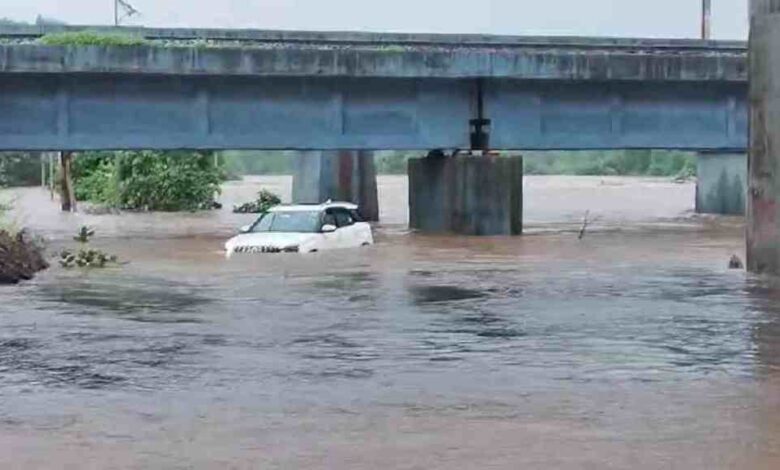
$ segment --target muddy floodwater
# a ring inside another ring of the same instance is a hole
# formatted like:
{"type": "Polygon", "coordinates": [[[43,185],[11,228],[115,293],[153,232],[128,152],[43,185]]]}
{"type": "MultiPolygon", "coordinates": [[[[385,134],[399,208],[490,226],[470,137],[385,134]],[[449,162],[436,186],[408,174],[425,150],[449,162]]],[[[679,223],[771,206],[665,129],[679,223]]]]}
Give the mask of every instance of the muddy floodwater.
{"type": "MultiPolygon", "coordinates": [[[[36,188],[3,193],[16,201],[15,220],[50,239],[51,251],[74,244],[70,237],[82,223],[97,227],[96,245],[130,263],[102,271],[66,271],[56,267],[23,286],[0,288],[0,468],[515,469],[519,468],[780,469],[780,289],[771,282],[726,269],[731,254],[744,255],[742,219],[694,216],[694,186],[661,179],[530,177],[525,182],[526,235],[515,239],[416,235],[406,230],[406,179],[401,177],[380,177],[381,224],[376,227],[377,246],[354,251],[224,258],[221,243],[253,217],[229,213],[92,215],[59,213],[46,191],[36,188]],[[583,240],[576,238],[586,210],[591,222],[583,240]]],[[[227,205],[247,201],[262,186],[290,197],[290,177],[262,177],[226,185],[222,199],[227,205]]]]}

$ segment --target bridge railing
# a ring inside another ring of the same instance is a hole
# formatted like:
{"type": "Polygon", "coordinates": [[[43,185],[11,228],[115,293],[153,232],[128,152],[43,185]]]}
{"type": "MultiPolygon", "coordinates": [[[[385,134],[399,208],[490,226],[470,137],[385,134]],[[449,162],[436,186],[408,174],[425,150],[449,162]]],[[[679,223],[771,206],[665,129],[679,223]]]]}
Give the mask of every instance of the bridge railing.
{"type": "Polygon", "coordinates": [[[0,40],[33,40],[47,34],[86,30],[102,33],[120,33],[141,37],[153,41],[167,41],[171,42],[201,40],[219,42],[324,44],[362,46],[428,46],[474,48],[490,47],[515,48],[606,50],[636,51],[640,52],[667,51],[679,52],[692,51],[734,52],[742,53],[747,51],[747,43],[743,41],[723,41],[688,39],[657,39],[600,37],[522,36],[454,34],[382,33],[356,32],[286,31],[272,30],[220,29],[158,28],[56,25],[0,26],[0,40]]]}

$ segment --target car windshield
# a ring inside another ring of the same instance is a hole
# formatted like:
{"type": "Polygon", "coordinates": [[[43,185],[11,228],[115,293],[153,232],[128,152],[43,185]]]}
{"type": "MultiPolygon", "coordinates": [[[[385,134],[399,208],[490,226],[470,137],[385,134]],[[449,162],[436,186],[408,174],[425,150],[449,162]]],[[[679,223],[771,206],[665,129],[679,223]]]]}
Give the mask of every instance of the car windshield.
{"type": "Polygon", "coordinates": [[[267,213],[258,220],[251,229],[252,233],[267,232],[300,232],[309,233],[318,232],[321,228],[319,211],[279,211],[267,213]]]}

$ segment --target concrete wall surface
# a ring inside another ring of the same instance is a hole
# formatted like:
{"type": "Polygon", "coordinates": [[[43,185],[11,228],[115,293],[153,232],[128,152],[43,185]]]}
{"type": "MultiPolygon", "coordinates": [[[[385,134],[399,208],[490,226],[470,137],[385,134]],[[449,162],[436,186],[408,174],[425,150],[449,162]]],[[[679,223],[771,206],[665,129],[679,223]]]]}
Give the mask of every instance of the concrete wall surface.
{"type": "Polygon", "coordinates": [[[359,205],[361,213],[366,220],[379,221],[378,199],[375,164],[372,151],[308,151],[297,154],[294,166],[292,199],[294,203],[318,204],[328,200],[352,202],[359,205]]]}
{"type": "Polygon", "coordinates": [[[672,48],[643,50],[605,49],[585,49],[574,46],[552,44],[546,48],[514,46],[464,47],[453,44],[432,46],[389,45],[332,47],[327,45],[284,43],[261,47],[163,47],[152,45],[124,46],[55,46],[35,44],[0,44],[0,73],[38,73],[51,74],[97,73],[170,75],[367,77],[382,78],[505,78],[531,80],[577,80],[590,81],[619,80],[624,81],[747,82],[745,50],[723,47],[714,42],[708,47],[677,50],[672,48]]]}
{"type": "Polygon", "coordinates": [[[409,160],[409,185],[410,227],[425,233],[454,233],[468,235],[520,235],[522,230],[523,157],[462,156],[452,157],[431,157],[409,160]]]}
{"type": "Polygon", "coordinates": [[[750,139],[747,232],[747,268],[753,272],[780,275],[780,13],[780,3],[775,0],[757,0],[753,5],[755,12],[751,20],[750,47],[750,139]]]}

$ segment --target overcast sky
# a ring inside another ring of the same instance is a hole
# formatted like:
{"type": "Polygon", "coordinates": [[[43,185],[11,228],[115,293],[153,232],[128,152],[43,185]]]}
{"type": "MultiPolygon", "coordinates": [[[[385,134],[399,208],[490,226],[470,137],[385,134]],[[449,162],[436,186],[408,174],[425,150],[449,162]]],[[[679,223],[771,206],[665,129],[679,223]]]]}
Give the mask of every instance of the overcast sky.
{"type": "MultiPolygon", "coordinates": [[[[389,0],[126,0],[142,12],[142,17],[129,23],[148,26],[204,27],[427,32],[568,35],[598,35],[652,37],[698,37],[701,0],[389,0]]],[[[113,0],[0,0],[0,17],[33,22],[37,14],[62,20],[74,24],[106,24],[113,21],[113,0]]],[[[713,0],[713,37],[723,39],[745,39],[747,34],[747,0],[713,0]]]]}

